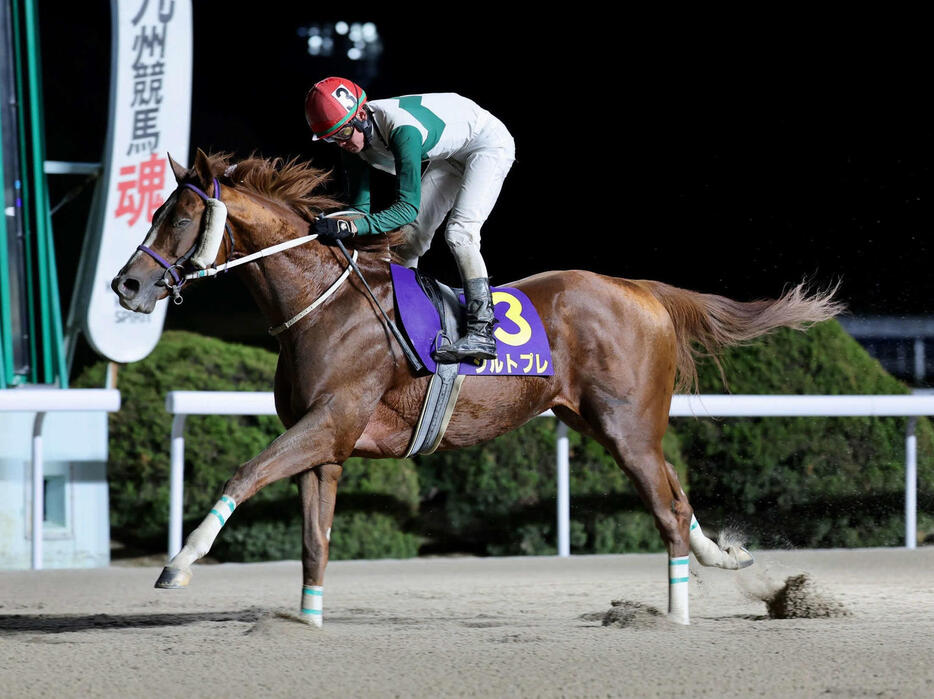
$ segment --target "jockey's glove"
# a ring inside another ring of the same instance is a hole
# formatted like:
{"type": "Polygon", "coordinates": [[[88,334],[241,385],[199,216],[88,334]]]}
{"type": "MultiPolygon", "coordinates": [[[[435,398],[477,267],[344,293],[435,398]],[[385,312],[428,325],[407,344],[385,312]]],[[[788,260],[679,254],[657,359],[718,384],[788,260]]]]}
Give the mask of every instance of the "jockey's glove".
{"type": "Polygon", "coordinates": [[[351,221],[337,218],[320,218],[315,220],[312,227],[314,232],[325,242],[331,242],[350,238],[356,235],[357,231],[355,224],[351,221]]]}

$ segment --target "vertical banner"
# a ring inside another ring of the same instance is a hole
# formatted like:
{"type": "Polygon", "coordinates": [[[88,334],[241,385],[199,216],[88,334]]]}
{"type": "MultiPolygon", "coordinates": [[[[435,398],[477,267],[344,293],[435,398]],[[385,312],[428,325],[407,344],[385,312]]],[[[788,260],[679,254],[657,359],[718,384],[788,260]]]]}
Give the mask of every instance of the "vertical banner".
{"type": "Polygon", "coordinates": [[[152,314],[145,315],[122,309],[109,283],[145,237],[153,214],[174,189],[175,183],[167,158],[167,152],[180,162],[188,162],[192,69],[192,21],[190,0],[111,0],[113,53],[109,128],[103,164],[104,170],[91,216],[82,263],[84,288],[78,291],[87,299],[82,327],[92,348],[110,360],[123,363],[137,361],[147,356],[159,341],[167,307],[165,300],[159,302],[152,314]]]}

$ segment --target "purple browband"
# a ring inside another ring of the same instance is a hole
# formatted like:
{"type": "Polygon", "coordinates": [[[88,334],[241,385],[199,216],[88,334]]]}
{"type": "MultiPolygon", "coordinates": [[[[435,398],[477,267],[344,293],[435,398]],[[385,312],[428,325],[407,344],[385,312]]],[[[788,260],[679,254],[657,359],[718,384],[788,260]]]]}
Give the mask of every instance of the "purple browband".
{"type": "MultiPolygon", "coordinates": [[[[211,198],[205,192],[195,185],[188,183],[187,182],[184,186],[192,190],[198,194],[204,199],[206,200],[211,198]]],[[[219,192],[219,184],[216,178],[213,179],[213,184],[215,192],[219,192]]]]}

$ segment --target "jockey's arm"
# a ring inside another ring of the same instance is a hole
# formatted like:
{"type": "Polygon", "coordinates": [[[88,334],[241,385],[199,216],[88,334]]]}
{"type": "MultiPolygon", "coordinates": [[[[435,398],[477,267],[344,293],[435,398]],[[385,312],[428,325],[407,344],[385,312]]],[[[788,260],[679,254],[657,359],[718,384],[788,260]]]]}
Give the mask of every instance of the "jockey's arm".
{"type": "MultiPolygon", "coordinates": [[[[387,208],[375,214],[369,214],[354,221],[358,235],[385,233],[399,228],[414,221],[417,217],[420,205],[421,187],[421,158],[422,140],[420,132],[414,127],[406,125],[396,129],[390,134],[389,145],[394,156],[396,177],[396,197],[394,202],[387,208]]],[[[366,209],[353,205],[361,211],[369,211],[369,186],[365,190],[366,209]]],[[[361,202],[362,189],[355,195],[351,189],[352,201],[361,202]]]]}

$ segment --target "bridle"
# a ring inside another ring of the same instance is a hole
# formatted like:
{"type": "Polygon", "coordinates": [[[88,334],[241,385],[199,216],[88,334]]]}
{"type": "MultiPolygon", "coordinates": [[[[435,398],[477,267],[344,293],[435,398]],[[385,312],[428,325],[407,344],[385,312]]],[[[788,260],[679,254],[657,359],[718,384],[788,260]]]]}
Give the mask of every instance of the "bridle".
{"type": "MultiPolygon", "coordinates": [[[[141,244],[136,249],[146,254],[164,268],[162,279],[156,283],[166,287],[172,295],[174,304],[179,305],[184,301],[180,291],[185,282],[193,277],[189,274],[180,277],[179,272],[183,272],[191,259],[198,252],[203,253],[209,238],[212,237],[210,223],[213,217],[208,215],[208,220],[205,224],[205,231],[199,235],[189,250],[172,264],[149,247],[141,244]]],[[[226,216],[226,208],[221,201],[219,181],[214,177],[213,186],[216,197],[212,197],[195,185],[188,182],[182,186],[193,191],[203,199],[206,205],[206,216],[209,211],[216,215],[223,214],[223,227],[228,245],[226,256],[227,263],[236,248],[234,238],[226,216]]],[[[207,255],[211,260],[216,259],[217,249],[207,250],[207,255]]],[[[206,259],[202,261],[203,254],[198,254],[197,259],[203,264],[197,265],[203,268],[209,264],[206,259]]],[[[218,238],[216,249],[221,245],[218,238]]],[[[215,266],[212,261],[211,266],[215,266]]]]}
{"type": "MultiPolygon", "coordinates": [[[[146,245],[139,245],[136,249],[152,257],[164,270],[163,277],[155,284],[164,286],[172,293],[174,304],[179,305],[183,302],[180,290],[186,281],[215,275],[241,265],[315,240],[319,235],[312,234],[285,241],[231,261],[230,257],[235,249],[234,238],[228,222],[226,208],[220,200],[220,185],[215,177],[212,181],[217,198],[212,198],[195,185],[187,183],[183,186],[192,190],[204,200],[206,205],[204,229],[187,252],[171,263],[146,245]],[[226,231],[229,246],[225,262],[221,266],[207,260],[215,260],[221,243],[220,230],[226,231]],[[213,217],[223,215],[223,230],[213,217]],[[185,273],[190,260],[196,270],[185,273]]],[[[353,268],[362,276],[355,264],[359,253],[355,248],[351,256],[337,240],[341,249],[347,257],[349,264],[335,281],[307,307],[282,324],[269,328],[269,333],[274,336],[281,334],[322,304],[344,283],[353,268]]],[[[340,211],[321,216],[331,217],[360,213],[355,211],[340,211]]],[[[372,292],[363,279],[368,291],[372,292]]]]}

